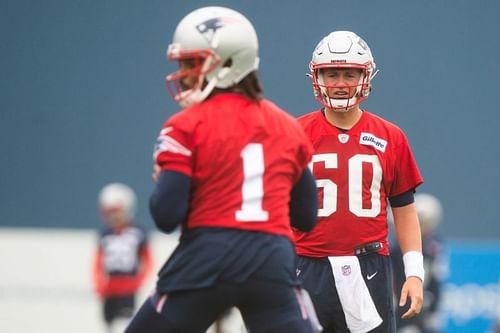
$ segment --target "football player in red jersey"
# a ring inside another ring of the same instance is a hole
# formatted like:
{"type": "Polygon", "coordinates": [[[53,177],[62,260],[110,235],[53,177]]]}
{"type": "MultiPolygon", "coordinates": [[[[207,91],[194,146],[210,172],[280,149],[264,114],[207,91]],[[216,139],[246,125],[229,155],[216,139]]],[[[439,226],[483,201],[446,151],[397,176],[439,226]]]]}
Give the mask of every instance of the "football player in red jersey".
{"type": "Polygon", "coordinates": [[[111,183],[102,188],[99,194],[98,201],[99,210],[106,225],[100,232],[99,241],[94,258],[93,275],[94,289],[101,299],[103,316],[108,332],[122,332],[133,314],[136,294],[151,272],[152,268],[152,262],[151,251],[145,231],[134,223],[134,218],[136,202],[136,196],[134,192],[129,186],[119,183],[111,183]]]}
{"type": "Polygon", "coordinates": [[[297,120],[263,97],[256,71],[258,67],[258,41],[253,25],[242,15],[231,9],[220,7],[204,7],[191,12],[179,22],[167,52],[168,59],[179,62],[179,71],[166,77],[174,98],[184,109],[167,120],[158,138],[155,151],[155,189],[150,200],[150,211],[157,227],[167,233],[181,226],[180,243],[160,271],[155,292],[143,305],[130,324],[126,332],[203,332],[230,307],[238,307],[250,332],[314,332],[319,327],[313,324],[314,311],[306,293],[300,289],[295,272],[295,254],[291,225],[303,231],[310,231],[316,225],[317,199],[315,183],[308,166],[313,148],[297,120]]]}
{"type": "Polygon", "coordinates": [[[421,246],[421,236],[414,201],[414,190],[423,182],[404,132],[395,125],[359,107],[359,103],[368,97],[371,89],[371,80],[376,73],[375,63],[368,45],[357,34],[347,31],[335,31],[323,38],[315,48],[310,65],[310,74],[316,99],[323,105],[323,109],[301,116],[299,120],[314,146],[311,168],[316,179],[319,195],[318,225],[310,232],[297,231],[295,235],[296,247],[299,256],[297,272],[305,288],[309,291],[321,323],[326,332],[395,332],[395,318],[392,305],[391,270],[388,248],[387,200],[389,201],[394,218],[396,231],[405,261],[406,279],[401,293],[400,306],[408,301],[412,304],[403,317],[408,318],[418,314],[423,302],[422,282],[424,277],[421,246]]]}

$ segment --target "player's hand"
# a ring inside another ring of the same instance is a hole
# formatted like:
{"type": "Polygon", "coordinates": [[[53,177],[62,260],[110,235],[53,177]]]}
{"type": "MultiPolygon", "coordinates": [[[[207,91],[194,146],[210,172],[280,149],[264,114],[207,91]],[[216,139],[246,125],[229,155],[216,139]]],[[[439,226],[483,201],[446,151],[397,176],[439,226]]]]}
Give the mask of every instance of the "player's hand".
{"type": "Polygon", "coordinates": [[[402,315],[401,319],[409,319],[415,316],[420,313],[422,308],[423,302],[423,286],[422,282],[418,277],[410,276],[406,280],[402,287],[401,296],[399,304],[400,307],[404,306],[407,302],[409,297],[410,302],[410,306],[409,310],[402,315]]]}
{"type": "Polygon", "coordinates": [[[161,169],[159,165],[155,163],[153,166],[152,177],[153,181],[156,182],[158,181],[161,171],[161,169]]]}

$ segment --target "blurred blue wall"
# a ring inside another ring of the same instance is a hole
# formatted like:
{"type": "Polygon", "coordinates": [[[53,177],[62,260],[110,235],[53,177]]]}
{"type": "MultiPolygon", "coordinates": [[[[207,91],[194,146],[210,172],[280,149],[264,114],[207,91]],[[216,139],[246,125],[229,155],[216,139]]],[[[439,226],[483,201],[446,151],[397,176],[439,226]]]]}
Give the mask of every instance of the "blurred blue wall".
{"type": "Polygon", "coordinates": [[[439,302],[439,310],[442,323],[443,333],[468,332],[479,332],[494,333],[500,328],[500,264],[500,247],[497,242],[493,243],[472,241],[462,241],[458,242],[447,242],[444,253],[447,257],[448,271],[442,285],[442,292],[439,302]]]}
{"type": "Polygon", "coordinates": [[[225,5],[241,11],[254,23],[260,39],[261,53],[261,76],[268,97],[295,115],[300,115],[319,107],[313,97],[310,82],[305,76],[312,49],[323,36],[333,30],[352,30],[363,36],[370,46],[380,71],[374,82],[374,90],[363,107],[399,125],[407,133],[425,180],[421,190],[434,193],[441,199],[445,210],[445,222],[441,230],[448,237],[500,238],[500,149],[498,124],[500,119],[500,19],[500,2],[494,0],[346,1],[307,0],[287,1],[248,0],[222,1],[142,1],[122,0],[57,1],[0,0],[0,168],[0,226],[32,226],[93,228],[99,225],[95,199],[100,188],[108,182],[117,181],[128,183],[137,191],[140,200],[138,218],[145,226],[152,227],[146,202],[153,186],[150,177],[153,143],[164,120],[179,109],[170,99],[163,81],[165,75],[175,68],[165,60],[165,51],[178,21],[191,10],[204,5],[225,5]]]}

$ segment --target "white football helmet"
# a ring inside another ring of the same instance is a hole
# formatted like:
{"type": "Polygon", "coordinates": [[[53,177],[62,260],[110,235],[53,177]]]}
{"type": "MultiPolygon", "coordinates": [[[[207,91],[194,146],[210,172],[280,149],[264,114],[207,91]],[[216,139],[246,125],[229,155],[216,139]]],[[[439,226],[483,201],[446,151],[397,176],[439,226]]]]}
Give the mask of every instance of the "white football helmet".
{"type": "Polygon", "coordinates": [[[119,210],[123,211],[126,217],[129,221],[133,220],[135,214],[136,204],[137,200],[135,192],[128,186],[124,184],[118,183],[112,183],[105,186],[100,192],[98,198],[98,203],[100,208],[102,212],[110,211],[119,210]]]}
{"type": "Polygon", "coordinates": [[[318,44],[313,52],[311,61],[309,67],[315,96],[318,101],[326,107],[335,111],[344,112],[366,99],[370,93],[371,87],[370,81],[376,75],[376,66],[369,47],[363,39],[354,33],[349,31],[334,31],[322,39],[318,44]],[[362,74],[356,88],[355,94],[351,98],[343,99],[338,99],[330,98],[328,91],[328,87],[324,83],[322,68],[358,68],[362,70],[362,74]]]}
{"type": "Polygon", "coordinates": [[[215,87],[224,89],[235,85],[251,72],[258,69],[259,60],[258,55],[258,39],[254,28],[247,18],[234,10],[222,7],[203,7],[192,12],[183,18],[177,26],[173,39],[167,50],[167,58],[171,61],[177,61],[190,58],[196,62],[194,68],[188,71],[178,71],[166,77],[167,86],[175,101],[184,107],[203,101],[212,91],[215,87]],[[190,88],[183,87],[181,80],[185,77],[195,75],[197,79],[194,87],[190,88]]]}
{"type": "Polygon", "coordinates": [[[418,216],[423,234],[430,232],[436,229],[439,224],[441,223],[443,211],[440,201],[434,196],[430,194],[424,193],[417,193],[415,196],[415,202],[418,216]]]}

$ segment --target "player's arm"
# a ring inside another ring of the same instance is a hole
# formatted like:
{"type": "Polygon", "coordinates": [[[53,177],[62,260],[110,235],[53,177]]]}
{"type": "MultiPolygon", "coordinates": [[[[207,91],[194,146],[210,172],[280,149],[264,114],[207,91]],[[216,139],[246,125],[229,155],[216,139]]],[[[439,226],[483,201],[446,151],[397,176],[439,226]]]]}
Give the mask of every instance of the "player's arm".
{"type": "Polygon", "coordinates": [[[411,203],[402,202],[404,205],[393,204],[391,201],[396,236],[402,252],[406,278],[402,288],[399,305],[403,307],[409,297],[411,303],[408,311],[402,315],[402,319],[408,319],[420,313],[423,302],[423,285],[424,273],[422,251],[422,244],[420,227],[417,215],[415,203],[413,201],[413,191],[411,191],[411,203]]]}
{"type": "Polygon", "coordinates": [[[191,178],[182,173],[173,171],[161,171],[158,178],[155,188],[150,198],[149,206],[151,215],[157,227],[164,232],[171,232],[185,221],[188,212],[191,182],[191,178]]]}
{"type": "Polygon", "coordinates": [[[94,254],[94,260],[92,270],[93,283],[95,292],[101,297],[106,296],[107,276],[103,264],[103,252],[99,247],[94,254]]]}
{"type": "Polygon", "coordinates": [[[313,229],[317,222],[318,201],[316,183],[314,178],[309,168],[306,168],[298,182],[294,186],[291,193],[291,197],[289,205],[291,225],[296,228],[302,231],[307,232],[313,229]]]}

